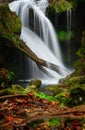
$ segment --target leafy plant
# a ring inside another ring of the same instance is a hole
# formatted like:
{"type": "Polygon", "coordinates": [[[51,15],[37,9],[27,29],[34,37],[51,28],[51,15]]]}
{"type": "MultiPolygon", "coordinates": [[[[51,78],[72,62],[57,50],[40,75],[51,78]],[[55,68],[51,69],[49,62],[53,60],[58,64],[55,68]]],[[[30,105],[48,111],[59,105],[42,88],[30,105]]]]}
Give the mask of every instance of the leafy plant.
{"type": "Polygon", "coordinates": [[[14,73],[9,71],[8,69],[2,68],[1,67],[0,74],[0,89],[7,88],[11,86],[13,79],[14,73]]]}
{"type": "Polygon", "coordinates": [[[73,6],[73,2],[69,2],[65,0],[61,0],[55,4],[55,8],[57,13],[61,13],[67,10],[69,10],[73,8],[72,4],[73,6]]]}

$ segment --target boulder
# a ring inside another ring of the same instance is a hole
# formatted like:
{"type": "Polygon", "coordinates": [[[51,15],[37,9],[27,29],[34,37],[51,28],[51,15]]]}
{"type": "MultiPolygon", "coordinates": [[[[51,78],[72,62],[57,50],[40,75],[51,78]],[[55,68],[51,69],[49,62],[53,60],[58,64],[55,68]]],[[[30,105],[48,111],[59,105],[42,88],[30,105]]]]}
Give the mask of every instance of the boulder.
{"type": "Polygon", "coordinates": [[[42,83],[41,80],[35,79],[33,81],[32,79],[29,85],[30,86],[28,86],[24,89],[28,92],[33,92],[33,93],[38,91],[42,83]]]}

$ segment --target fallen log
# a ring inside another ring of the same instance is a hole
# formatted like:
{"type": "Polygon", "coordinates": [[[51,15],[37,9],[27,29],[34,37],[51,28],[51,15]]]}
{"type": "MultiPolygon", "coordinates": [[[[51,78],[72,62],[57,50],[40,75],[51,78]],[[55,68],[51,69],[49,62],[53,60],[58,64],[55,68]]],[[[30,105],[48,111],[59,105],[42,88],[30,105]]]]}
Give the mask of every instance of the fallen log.
{"type": "Polygon", "coordinates": [[[20,44],[21,48],[18,46],[17,45],[18,49],[19,49],[23,52],[34,61],[35,61],[38,67],[47,74],[49,75],[45,69],[40,66],[43,66],[52,70],[60,74],[61,75],[63,75],[62,70],[67,72],[68,71],[63,68],[59,66],[46,61],[42,59],[35,55],[35,53],[33,53],[31,49],[23,42],[25,41],[21,41],[21,46],[20,44]]]}

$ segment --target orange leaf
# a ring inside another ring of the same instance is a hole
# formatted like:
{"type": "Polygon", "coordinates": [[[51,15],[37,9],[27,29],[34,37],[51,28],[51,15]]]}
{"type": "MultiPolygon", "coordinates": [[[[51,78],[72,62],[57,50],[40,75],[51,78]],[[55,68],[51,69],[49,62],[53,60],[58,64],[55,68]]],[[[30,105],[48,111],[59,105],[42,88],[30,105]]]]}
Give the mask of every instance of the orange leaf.
{"type": "Polygon", "coordinates": [[[7,121],[11,121],[10,122],[14,120],[14,117],[12,116],[7,116],[7,121]]]}

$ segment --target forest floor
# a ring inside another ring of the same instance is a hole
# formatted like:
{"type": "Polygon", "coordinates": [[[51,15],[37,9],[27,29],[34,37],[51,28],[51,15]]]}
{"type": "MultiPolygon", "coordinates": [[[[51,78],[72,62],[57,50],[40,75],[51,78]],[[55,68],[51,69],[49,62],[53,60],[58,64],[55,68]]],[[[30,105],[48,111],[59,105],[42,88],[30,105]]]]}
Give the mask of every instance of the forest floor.
{"type": "Polygon", "coordinates": [[[70,108],[64,107],[59,106],[59,105],[57,102],[53,101],[51,102],[45,99],[42,99],[38,97],[31,93],[27,94],[29,95],[9,95],[0,97],[0,130],[85,130],[85,109],[85,105],[78,106],[70,108]],[[53,125],[51,121],[53,120],[51,119],[58,119],[54,126],[53,125]]]}

